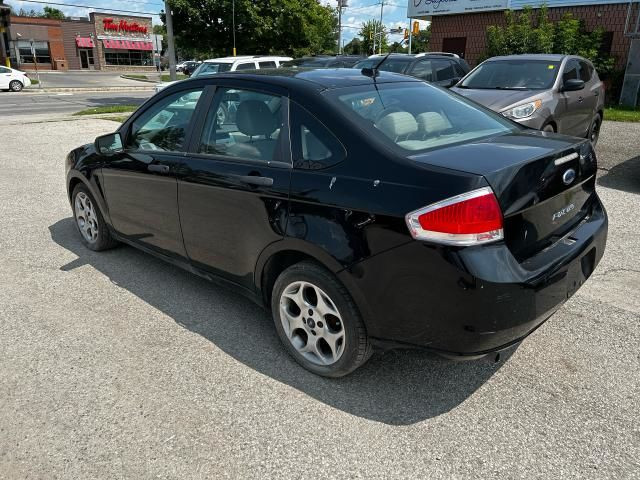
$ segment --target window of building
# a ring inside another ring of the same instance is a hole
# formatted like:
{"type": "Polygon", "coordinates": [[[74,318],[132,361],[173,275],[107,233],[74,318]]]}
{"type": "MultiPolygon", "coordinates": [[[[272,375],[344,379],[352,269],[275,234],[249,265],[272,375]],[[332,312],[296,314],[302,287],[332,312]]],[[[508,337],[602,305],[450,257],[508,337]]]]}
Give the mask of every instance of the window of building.
{"type": "MultiPolygon", "coordinates": [[[[49,47],[49,42],[45,41],[37,41],[32,43],[35,53],[35,60],[38,63],[51,63],[51,59],[49,47]]],[[[18,62],[19,64],[34,63],[34,56],[31,47],[31,42],[22,40],[15,42],[18,49],[18,53],[19,57],[18,62]]]]}
{"type": "Polygon", "coordinates": [[[106,65],[140,66],[153,66],[152,57],[152,52],[148,51],[130,50],[120,50],[110,49],[105,51],[105,61],[106,65]]]}
{"type": "Polygon", "coordinates": [[[201,153],[266,162],[279,160],[280,144],[280,133],[283,125],[282,106],[282,98],[278,96],[246,90],[224,88],[217,90],[203,130],[199,149],[201,153]]]}
{"type": "Polygon", "coordinates": [[[159,101],[145,112],[133,122],[127,144],[127,149],[179,152],[183,149],[186,132],[203,89],[181,91],[159,101]]]}
{"type": "Polygon", "coordinates": [[[443,39],[442,50],[445,52],[454,53],[461,57],[461,58],[465,58],[466,45],[467,37],[450,37],[443,39]]]}
{"type": "Polygon", "coordinates": [[[337,164],[345,158],[345,149],[337,139],[324,125],[305,109],[292,102],[291,107],[291,131],[292,153],[295,168],[306,169],[321,169],[337,164]]]}

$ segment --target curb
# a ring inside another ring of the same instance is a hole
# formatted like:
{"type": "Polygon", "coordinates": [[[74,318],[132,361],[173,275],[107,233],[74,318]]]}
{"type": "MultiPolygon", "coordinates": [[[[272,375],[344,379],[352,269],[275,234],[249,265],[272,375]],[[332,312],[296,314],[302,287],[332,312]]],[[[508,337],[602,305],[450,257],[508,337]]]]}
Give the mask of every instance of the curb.
{"type": "Polygon", "coordinates": [[[124,79],[141,82],[147,83],[151,83],[155,84],[160,83],[160,80],[156,81],[157,80],[148,79],[144,79],[136,78],[125,75],[121,75],[120,77],[124,79]]]}
{"type": "Polygon", "coordinates": [[[45,88],[27,88],[18,93],[22,94],[26,93],[31,94],[42,94],[64,92],[70,93],[75,92],[116,92],[139,91],[152,91],[154,90],[153,86],[123,86],[121,87],[67,87],[45,88]]]}

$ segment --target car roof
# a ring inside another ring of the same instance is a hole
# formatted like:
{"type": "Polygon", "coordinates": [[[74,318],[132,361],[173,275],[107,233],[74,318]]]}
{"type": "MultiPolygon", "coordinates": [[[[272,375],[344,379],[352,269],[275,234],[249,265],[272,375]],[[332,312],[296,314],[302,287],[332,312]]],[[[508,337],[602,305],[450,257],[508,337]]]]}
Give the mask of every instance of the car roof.
{"type": "Polygon", "coordinates": [[[239,72],[227,72],[209,76],[186,80],[178,83],[185,83],[205,78],[212,80],[223,80],[227,79],[257,81],[287,88],[311,88],[317,90],[322,90],[378,83],[405,82],[421,83],[420,79],[385,71],[379,71],[375,80],[371,77],[363,74],[360,69],[311,69],[303,68],[299,69],[285,68],[278,69],[264,69],[253,71],[249,74],[245,71],[239,72]]]}
{"type": "Polygon", "coordinates": [[[281,56],[274,56],[258,55],[253,56],[234,56],[222,57],[210,59],[205,60],[204,63],[233,63],[237,61],[252,60],[259,60],[282,59],[288,59],[291,57],[281,56]]]}
{"type": "Polygon", "coordinates": [[[518,55],[512,55],[492,57],[486,60],[489,61],[518,60],[530,60],[553,61],[561,61],[570,55],[558,54],[520,54],[518,55]]]}

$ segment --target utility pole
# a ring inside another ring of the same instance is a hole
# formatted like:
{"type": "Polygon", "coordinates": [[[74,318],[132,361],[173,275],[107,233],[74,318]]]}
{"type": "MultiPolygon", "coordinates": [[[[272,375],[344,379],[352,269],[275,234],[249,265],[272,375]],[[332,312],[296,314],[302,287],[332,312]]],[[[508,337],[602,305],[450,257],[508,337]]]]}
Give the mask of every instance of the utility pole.
{"type": "Polygon", "coordinates": [[[341,21],[342,13],[342,9],[347,7],[347,1],[349,0],[338,0],[338,15],[339,27],[338,25],[339,30],[338,35],[338,53],[339,55],[343,53],[342,36],[342,25],[341,21]]]}
{"type": "Polygon", "coordinates": [[[235,58],[236,54],[236,38],[235,17],[235,0],[232,0],[232,15],[233,45],[233,55],[235,58]]]}
{"type": "Polygon", "coordinates": [[[409,20],[409,33],[408,50],[408,54],[411,54],[412,52],[412,46],[413,24],[413,20],[411,17],[409,20]]]}
{"type": "Polygon", "coordinates": [[[173,24],[172,13],[170,5],[168,0],[165,0],[166,25],[167,31],[168,52],[169,62],[169,66],[170,80],[173,81],[177,80],[176,69],[175,46],[174,41],[173,24]]]}
{"type": "Polygon", "coordinates": [[[380,22],[381,28],[380,32],[379,49],[379,54],[381,54],[382,45],[382,41],[384,33],[383,16],[384,0],[381,0],[380,5],[381,5],[380,16],[380,22]]]}

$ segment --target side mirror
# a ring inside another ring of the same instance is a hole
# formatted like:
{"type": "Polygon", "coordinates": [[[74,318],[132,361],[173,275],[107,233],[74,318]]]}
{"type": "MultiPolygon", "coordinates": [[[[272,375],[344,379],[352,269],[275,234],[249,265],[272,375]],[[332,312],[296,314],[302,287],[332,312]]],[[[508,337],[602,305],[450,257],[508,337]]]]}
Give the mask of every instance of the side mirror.
{"type": "Polygon", "coordinates": [[[96,138],[94,145],[97,152],[102,155],[109,156],[117,154],[123,152],[123,147],[122,140],[121,136],[119,132],[104,135],[96,138]]]}
{"type": "Polygon", "coordinates": [[[569,79],[569,80],[564,81],[562,90],[565,91],[576,91],[584,89],[585,83],[583,80],[577,79],[569,79]]]}
{"type": "Polygon", "coordinates": [[[453,77],[455,78],[452,78],[447,86],[447,88],[450,88],[456,85],[461,79],[462,78],[457,77],[453,77]]]}

